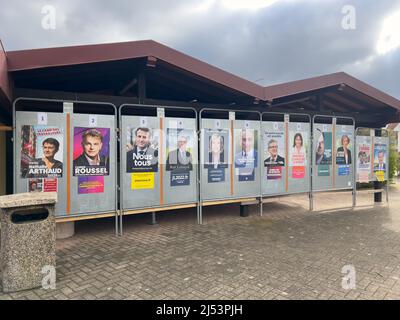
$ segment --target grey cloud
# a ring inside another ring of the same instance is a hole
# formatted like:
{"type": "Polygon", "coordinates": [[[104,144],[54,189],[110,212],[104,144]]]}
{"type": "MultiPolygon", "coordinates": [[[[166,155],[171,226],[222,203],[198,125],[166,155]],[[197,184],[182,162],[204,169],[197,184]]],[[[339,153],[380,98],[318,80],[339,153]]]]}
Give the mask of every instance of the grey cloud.
{"type": "Polygon", "coordinates": [[[384,18],[392,12],[400,9],[400,0],[335,0],[318,1],[314,0],[282,0],[269,7],[257,11],[237,10],[228,10],[216,2],[206,11],[194,13],[193,8],[203,1],[174,0],[132,1],[59,0],[47,1],[18,1],[9,1],[0,14],[0,36],[7,50],[67,45],[147,39],[153,39],[169,46],[252,81],[263,78],[258,83],[265,85],[295,80],[338,71],[345,71],[399,98],[400,94],[398,69],[400,65],[400,48],[384,56],[376,56],[370,64],[366,63],[367,58],[376,55],[375,48],[384,18]],[[42,29],[40,23],[42,16],[39,9],[45,4],[54,4],[59,14],[60,25],[56,30],[48,31],[42,29]],[[357,30],[346,31],[341,28],[342,8],[346,4],[355,5],[357,17],[357,30]]]}

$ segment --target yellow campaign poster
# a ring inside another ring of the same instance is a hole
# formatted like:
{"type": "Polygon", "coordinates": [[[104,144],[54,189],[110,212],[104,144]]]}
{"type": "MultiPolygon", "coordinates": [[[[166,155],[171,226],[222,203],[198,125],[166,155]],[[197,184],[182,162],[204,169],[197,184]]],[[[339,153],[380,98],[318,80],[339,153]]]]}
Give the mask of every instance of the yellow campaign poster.
{"type": "Polygon", "coordinates": [[[376,171],[375,174],[378,181],[381,182],[385,181],[385,172],[380,170],[381,171],[376,171]]]}
{"type": "Polygon", "coordinates": [[[153,172],[137,172],[131,174],[131,188],[132,190],[139,189],[154,189],[154,181],[155,173],[153,172]]]}

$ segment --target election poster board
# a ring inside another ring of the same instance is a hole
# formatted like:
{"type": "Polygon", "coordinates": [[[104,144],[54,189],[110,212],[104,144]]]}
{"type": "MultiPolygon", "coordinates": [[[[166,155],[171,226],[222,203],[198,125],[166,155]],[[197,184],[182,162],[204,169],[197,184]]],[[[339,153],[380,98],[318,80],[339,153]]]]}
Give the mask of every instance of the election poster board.
{"type": "Polygon", "coordinates": [[[371,179],[371,161],[372,157],[371,153],[372,149],[372,136],[356,136],[356,143],[357,146],[356,151],[356,157],[357,177],[357,181],[363,183],[368,183],[371,179]]]}
{"type": "Polygon", "coordinates": [[[335,159],[333,159],[333,130],[334,132],[333,118],[327,118],[330,123],[323,123],[313,122],[313,144],[312,155],[313,161],[312,165],[313,171],[312,182],[312,187],[313,191],[334,190],[334,175],[333,168],[335,159]]]}
{"type": "Polygon", "coordinates": [[[314,139],[316,139],[315,154],[315,163],[318,169],[316,174],[319,176],[331,176],[330,167],[332,164],[332,132],[323,131],[323,129],[317,128],[316,130],[317,136],[314,136],[314,139]]]}
{"type": "Polygon", "coordinates": [[[63,176],[63,132],[61,127],[40,125],[22,125],[21,132],[21,143],[20,156],[21,160],[20,165],[20,171],[21,178],[59,178],[63,176]]]}
{"type": "Polygon", "coordinates": [[[233,136],[234,140],[233,147],[233,191],[234,197],[256,197],[261,195],[261,174],[260,165],[262,157],[261,149],[259,145],[261,128],[261,122],[256,120],[251,120],[237,119],[233,120],[233,136]]]}
{"type": "Polygon", "coordinates": [[[110,128],[74,127],[74,134],[73,157],[73,175],[78,177],[78,194],[103,193],[104,191],[104,176],[109,176],[110,150],[110,128]]]}
{"type": "Polygon", "coordinates": [[[167,128],[166,159],[166,171],[170,171],[170,176],[169,183],[170,187],[186,186],[190,185],[190,172],[193,171],[193,155],[195,143],[194,131],[190,129],[176,128],[167,128]]]}
{"type": "Polygon", "coordinates": [[[246,128],[242,129],[235,129],[234,132],[234,160],[235,174],[239,182],[255,181],[258,164],[258,131],[250,128],[246,128]]]}
{"type": "Polygon", "coordinates": [[[141,126],[128,126],[126,130],[127,134],[126,155],[126,172],[131,174],[131,186],[132,190],[137,189],[153,189],[154,187],[155,172],[158,172],[159,134],[159,130],[148,126],[146,122],[143,122],[141,126]]]}
{"type": "MultiPolygon", "coordinates": [[[[125,210],[160,206],[162,202],[160,190],[162,186],[168,183],[164,176],[163,182],[160,176],[162,172],[160,168],[166,162],[165,155],[160,147],[166,148],[166,129],[160,131],[160,126],[163,119],[156,117],[123,115],[121,119],[121,171],[122,202],[121,207],[125,210]]],[[[166,171],[164,165],[164,173],[166,171]]]]}
{"type": "Polygon", "coordinates": [[[348,125],[336,124],[335,137],[335,189],[343,189],[350,188],[354,187],[354,160],[355,151],[354,147],[355,143],[354,138],[354,125],[348,125]]]}
{"type": "Polygon", "coordinates": [[[287,193],[298,193],[310,191],[310,168],[309,164],[311,160],[310,151],[311,148],[310,143],[310,133],[311,127],[310,122],[288,122],[288,142],[287,140],[288,148],[288,188],[287,193]]]}
{"type": "Polygon", "coordinates": [[[198,158],[198,147],[197,122],[195,118],[184,118],[166,117],[164,120],[164,127],[165,129],[163,155],[162,159],[165,164],[163,174],[163,192],[164,204],[173,205],[171,204],[192,203],[197,202],[198,196],[198,184],[197,180],[198,158]]]}
{"type": "Polygon", "coordinates": [[[15,128],[14,137],[15,151],[14,156],[15,160],[14,177],[14,193],[37,192],[57,192],[57,202],[55,205],[55,215],[58,217],[66,215],[67,201],[67,164],[66,119],[65,114],[54,112],[15,111],[15,128]]]}
{"type": "Polygon", "coordinates": [[[203,158],[204,167],[207,172],[207,182],[212,184],[217,183],[225,182],[227,177],[227,172],[229,157],[229,150],[230,146],[229,131],[226,129],[219,129],[205,129],[203,134],[204,138],[204,160],[203,158]]]}
{"type": "Polygon", "coordinates": [[[230,119],[221,119],[201,118],[200,123],[201,132],[200,139],[200,176],[201,200],[219,200],[231,198],[234,196],[232,188],[231,177],[232,169],[232,137],[231,133],[232,123],[230,119]]]}
{"type": "Polygon", "coordinates": [[[378,181],[382,182],[386,180],[385,175],[386,177],[387,167],[387,144],[379,142],[375,142],[374,147],[374,171],[375,179],[378,181]]]}
{"type": "Polygon", "coordinates": [[[262,178],[263,194],[265,195],[280,194],[285,192],[286,166],[287,159],[286,152],[285,123],[283,122],[264,121],[262,124],[263,146],[263,155],[262,162],[264,171],[262,178]]]}
{"type": "Polygon", "coordinates": [[[289,147],[289,165],[291,168],[291,179],[306,179],[306,169],[308,162],[308,156],[307,156],[309,136],[309,132],[302,130],[297,130],[295,131],[289,131],[289,143],[291,143],[289,147]]]}

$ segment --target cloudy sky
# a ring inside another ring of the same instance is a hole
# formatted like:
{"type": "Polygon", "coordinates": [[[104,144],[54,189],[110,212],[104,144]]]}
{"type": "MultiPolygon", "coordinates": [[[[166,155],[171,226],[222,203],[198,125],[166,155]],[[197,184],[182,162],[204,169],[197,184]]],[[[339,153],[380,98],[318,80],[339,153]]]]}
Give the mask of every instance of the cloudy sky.
{"type": "Polygon", "coordinates": [[[206,0],[149,0],[145,1],[131,0],[29,0],[0,0],[0,37],[6,50],[14,50],[46,47],[152,39],[216,66],[262,85],[267,85],[300,79],[340,71],[344,71],[400,99],[400,0],[206,0]]]}

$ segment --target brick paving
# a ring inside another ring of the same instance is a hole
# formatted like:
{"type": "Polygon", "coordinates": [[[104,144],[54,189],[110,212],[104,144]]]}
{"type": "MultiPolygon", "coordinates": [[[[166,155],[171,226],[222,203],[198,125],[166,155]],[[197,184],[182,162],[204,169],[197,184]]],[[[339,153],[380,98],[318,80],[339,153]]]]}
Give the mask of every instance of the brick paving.
{"type": "Polygon", "coordinates": [[[390,204],[373,204],[373,195],[360,194],[357,208],[351,210],[351,197],[349,193],[324,193],[315,195],[315,212],[308,212],[308,198],[304,195],[275,198],[264,204],[264,214],[260,218],[258,206],[251,207],[249,218],[239,217],[239,205],[228,205],[204,208],[204,226],[196,225],[196,211],[190,209],[158,214],[159,225],[149,225],[151,214],[131,216],[124,218],[124,237],[114,237],[114,219],[84,221],[76,224],[76,235],[70,239],[57,241],[57,289],[38,289],[9,294],[0,294],[0,300],[9,299],[400,299],[400,189],[397,185],[390,188],[390,204]],[[354,265],[356,272],[356,289],[346,290],[342,288],[342,268],[346,265],[354,265]]]}

